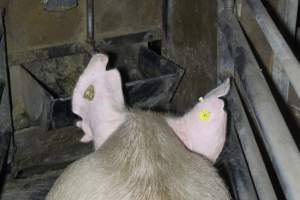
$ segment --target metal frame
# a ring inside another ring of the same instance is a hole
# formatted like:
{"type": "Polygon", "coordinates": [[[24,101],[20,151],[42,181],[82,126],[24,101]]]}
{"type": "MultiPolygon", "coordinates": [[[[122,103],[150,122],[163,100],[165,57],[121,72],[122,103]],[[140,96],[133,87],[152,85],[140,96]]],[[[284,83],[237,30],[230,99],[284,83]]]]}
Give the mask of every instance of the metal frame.
{"type": "MultiPolygon", "coordinates": [[[[232,57],[235,66],[234,71],[234,78],[239,90],[244,92],[242,96],[253,119],[257,130],[259,130],[260,135],[279,180],[284,193],[287,199],[295,200],[300,198],[300,156],[299,151],[284,120],[261,71],[238,22],[236,17],[231,12],[223,12],[219,18],[219,26],[228,44],[228,48],[232,57]]],[[[293,67],[286,67],[289,77],[294,86],[298,82],[298,86],[294,88],[300,92],[300,71],[296,62],[293,67]],[[299,77],[295,76],[299,73],[299,77]]],[[[272,48],[281,48],[280,52],[288,56],[281,60],[290,63],[293,57],[287,46],[275,46],[272,48]]],[[[275,35],[277,45],[286,44],[284,40],[279,35],[275,35]]],[[[271,30],[264,30],[269,32],[271,36],[275,34],[271,30]]],[[[263,22],[260,18],[256,17],[258,21],[263,22]]],[[[253,2],[257,0],[247,0],[253,2]]],[[[265,189],[266,185],[265,187],[256,189],[265,189]]]]}
{"type": "Polygon", "coordinates": [[[294,88],[298,97],[300,97],[300,66],[298,61],[294,55],[273,21],[260,0],[246,0],[260,28],[261,29],[273,50],[276,58],[281,66],[285,72],[290,82],[294,88]]]}
{"type": "MultiPolygon", "coordinates": [[[[240,144],[243,150],[244,155],[247,161],[248,166],[256,191],[257,195],[259,199],[268,200],[276,200],[277,198],[265,165],[260,151],[256,141],[250,124],[248,120],[246,112],[243,107],[242,101],[240,98],[239,93],[233,80],[231,84],[231,89],[230,93],[226,99],[228,104],[228,108],[230,116],[231,121],[233,121],[236,133],[239,139],[240,144]]],[[[228,44],[221,30],[219,28],[218,35],[218,56],[218,78],[220,81],[225,80],[226,77],[234,77],[234,62],[229,51],[228,44]]]]}

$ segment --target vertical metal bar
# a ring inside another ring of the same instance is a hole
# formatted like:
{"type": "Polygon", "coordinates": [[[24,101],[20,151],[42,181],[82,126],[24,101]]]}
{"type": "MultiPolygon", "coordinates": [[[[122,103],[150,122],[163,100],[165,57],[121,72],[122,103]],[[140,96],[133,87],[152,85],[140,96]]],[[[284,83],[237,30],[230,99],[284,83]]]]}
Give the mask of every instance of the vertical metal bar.
{"type": "Polygon", "coordinates": [[[92,44],[94,43],[94,38],[95,40],[94,35],[94,0],[87,0],[87,38],[88,42],[92,44]]]}
{"type": "Polygon", "coordinates": [[[6,159],[11,138],[13,129],[12,126],[11,114],[10,95],[9,80],[8,76],[9,76],[6,59],[6,50],[4,32],[3,21],[2,16],[3,10],[0,10],[0,80],[4,82],[4,87],[2,95],[2,98],[0,98],[0,152],[0,169],[2,172],[2,167],[6,159]]]}
{"type": "Polygon", "coordinates": [[[299,171],[300,167],[300,156],[299,151],[283,118],[261,71],[249,46],[241,28],[237,20],[234,16],[224,15],[221,17],[222,23],[218,23],[227,40],[233,57],[235,62],[235,79],[240,82],[247,94],[247,99],[250,103],[251,112],[256,123],[255,123],[262,139],[279,180],[282,188],[287,199],[294,200],[300,200],[300,175],[299,171]]]}

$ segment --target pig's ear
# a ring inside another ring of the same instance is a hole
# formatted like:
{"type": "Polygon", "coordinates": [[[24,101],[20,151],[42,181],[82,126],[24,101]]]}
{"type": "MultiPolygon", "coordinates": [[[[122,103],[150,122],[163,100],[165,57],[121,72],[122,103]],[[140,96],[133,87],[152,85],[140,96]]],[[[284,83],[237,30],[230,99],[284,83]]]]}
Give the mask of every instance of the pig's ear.
{"type": "MultiPolygon", "coordinates": [[[[96,54],[94,55],[93,55],[84,71],[80,76],[75,86],[72,97],[72,111],[76,114],[81,117],[84,117],[83,114],[86,109],[87,102],[85,98],[83,98],[85,93],[86,92],[88,87],[92,85],[95,79],[101,79],[106,70],[106,66],[108,62],[108,58],[107,55],[103,54],[96,54]]],[[[92,87],[90,87],[90,90],[95,89],[92,87]]]]}
{"type": "Polygon", "coordinates": [[[104,72],[104,82],[98,79],[95,83],[95,88],[98,93],[96,93],[95,98],[91,106],[93,106],[88,112],[88,117],[92,132],[94,144],[96,151],[116,129],[122,124],[124,120],[125,106],[123,93],[122,89],[121,78],[119,71],[115,69],[104,72]]]}
{"type": "Polygon", "coordinates": [[[229,80],[225,80],[227,81],[209,93],[208,97],[203,99],[194,106],[194,108],[181,117],[173,118],[171,117],[167,118],[167,122],[172,129],[178,137],[184,144],[188,149],[194,152],[199,153],[207,157],[213,162],[217,159],[223,148],[226,136],[227,115],[224,109],[224,104],[223,100],[217,98],[227,94],[229,90],[229,80]]]}
{"type": "Polygon", "coordinates": [[[106,71],[106,65],[108,61],[108,57],[103,54],[96,54],[91,59],[88,65],[80,77],[73,92],[72,105],[72,109],[74,113],[81,117],[82,121],[77,124],[84,132],[85,134],[81,140],[83,142],[87,142],[94,141],[95,147],[100,146],[111,133],[115,130],[115,126],[119,124],[118,119],[125,107],[120,75],[117,69],[106,71]],[[110,123],[114,118],[114,124],[110,123]]]}
{"type": "Polygon", "coordinates": [[[210,92],[206,94],[204,98],[206,98],[217,97],[217,98],[227,95],[230,89],[230,79],[228,78],[223,82],[225,83],[223,83],[216,88],[211,91],[210,92]]]}
{"type": "Polygon", "coordinates": [[[106,67],[108,62],[108,56],[104,54],[98,53],[99,54],[94,54],[90,60],[86,68],[84,73],[99,73],[104,72],[106,71],[106,67]]]}

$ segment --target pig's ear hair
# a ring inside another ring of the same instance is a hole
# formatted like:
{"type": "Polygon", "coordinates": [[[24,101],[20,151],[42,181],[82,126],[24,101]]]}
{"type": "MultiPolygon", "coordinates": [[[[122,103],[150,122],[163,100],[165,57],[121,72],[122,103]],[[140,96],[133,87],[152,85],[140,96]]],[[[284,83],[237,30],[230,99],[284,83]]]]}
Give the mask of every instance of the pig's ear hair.
{"type": "Polygon", "coordinates": [[[204,98],[205,98],[218,97],[216,98],[222,97],[228,94],[228,93],[230,89],[230,79],[228,78],[223,82],[225,83],[223,83],[216,88],[211,91],[210,92],[206,94],[204,98]]]}

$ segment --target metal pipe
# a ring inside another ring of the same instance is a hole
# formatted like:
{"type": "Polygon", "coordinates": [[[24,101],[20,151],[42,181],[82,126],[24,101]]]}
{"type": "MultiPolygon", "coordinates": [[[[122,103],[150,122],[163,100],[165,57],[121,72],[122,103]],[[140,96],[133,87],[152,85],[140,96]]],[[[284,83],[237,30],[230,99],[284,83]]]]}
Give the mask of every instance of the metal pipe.
{"type": "MultiPolygon", "coordinates": [[[[277,200],[272,184],[261,155],[252,130],[250,125],[245,111],[236,87],[234,81],[232,81],[230,93],[226,99],[228,104],[229,112],[231,119],[234,123],[234,126],[246,159],[255,188],[259,199],[264,200],[277,200]]],[[[218,80],[222,81],[229,77],[234,77],[234,62],[231,56],[227,42],[222,32],[218,26],[218,80]]]]}
{"type": "Polygon", "coordinates": [[[87,41],[92,44],[94,43],[94,0],[87,0],[87,41]]]}
{"type": "Polygon", "coordinates": [[[248,3],[252,11],[252,13],[255,17],[258,24],[272,48],[281,65],[285,71],[288,76],[290,81],[300,99],[300,66],[298,61],[294,55],[273,21],[260,0],[246,0],[248,3]]]}
{"type": "Polygon", "coordinates": [[[299,171],[300,167],[300,156],[299,151],[283,118],[264,77],[258,65],[240,26],[236,18],[226,12],[220,19],[219,25],[227,40],[235,63],[235,79],[240,82],[247,95],[246,96],[250,106],[249,107],[252,115],[255,120],[257,128],[260,132],[261,137],[279,180],[286,198],[290,200],[300,200],[300,175],[299,171]]]}
{"type": "Polygon", "coordinates": [[[236,86],[232,84],[230,95],[228,97],[228,104],[231,115],[234,121],[235,127],[245,156],[248,164],[253,182],[255,186],[258,197],[262,200],[276,200],[277,198],[275,194],[273,187],[272,189],[272,184],[261,155],[253,133],[241,101],[237,91],[236,86]]]}

